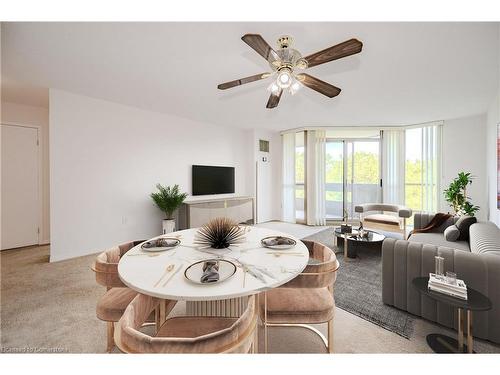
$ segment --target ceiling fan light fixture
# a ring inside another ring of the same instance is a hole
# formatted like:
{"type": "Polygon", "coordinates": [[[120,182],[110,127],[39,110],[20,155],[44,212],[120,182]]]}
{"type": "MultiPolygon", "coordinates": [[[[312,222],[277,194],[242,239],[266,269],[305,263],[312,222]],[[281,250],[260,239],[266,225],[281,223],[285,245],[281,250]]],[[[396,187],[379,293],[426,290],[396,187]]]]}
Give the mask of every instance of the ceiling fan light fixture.
{"type": "Polygon", "coordinates": [[[279,87],[283,89],[289,88],[292,83],[292,76],[290,71],[288,70],[282,70],[278,75],[276,82],[279,87]]]}
{"type": "Polygon", "coordinates": [[[303,58],[300,58],[296,61],[295,66],[295,67],[302,70],[307,69],[308,65],[308,61],[303,58]]]}
{"type": "Polygon", "coordinates": [[[267,90],[271,93],[266,108],[271,109],[277,107],[284,90],[293,95],[304,86],[329,98],[337,97],[340,93],[341,89],[321,80],[302,71],[306,69],[362,52],[363,43],[354,38],[345,41],[304,57],[299,51],[293,48],[293,39],[289,36],[283,36],[278,39],[278,49],[275,51],[260,34],[245,34],[241,39],[269,63],[271,69],[270,73],[263,73],[219,84],[216,88],[223,90],[264,79],[272,75],[272,81],[267,90]]]}
{"type": "Polygon", "coordinates": [[[274,81],[268,86],[267,90],[273,94],[277,94],[279,92],[280,88],[276,82],[274,81]]]}
{"type": "Polygon", "coordinates": [[[293,95],[301,88],[301,84],[296,80],[294,78],[294,82],[290,85],[289,91],[291,95],[293,95]]]}

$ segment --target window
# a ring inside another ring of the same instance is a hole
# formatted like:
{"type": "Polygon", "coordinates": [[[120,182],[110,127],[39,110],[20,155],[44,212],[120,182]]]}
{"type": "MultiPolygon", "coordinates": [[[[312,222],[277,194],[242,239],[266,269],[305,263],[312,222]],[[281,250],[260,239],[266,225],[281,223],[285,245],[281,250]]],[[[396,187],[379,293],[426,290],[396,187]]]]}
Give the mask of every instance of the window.
{"type": "Polygon", "coordinates": [[[405,155],[406,153],[405,162],[405,204],[414,210],[421,211],[423,207],[422,202],[422,156],[421,152],[422,148],[422,143],[421,128],[417,128],[413,129],[405,130],[405,155]]]}
{"type": "Polygon", "coordinates": [[[325,161],[326,175],[325,180],[326,204],[326,219],[331,220],[341,220],[346,210],[350,219],[358,217],[354,210],[355,205],[368,202],[380,202],[380,176],[379,172],[380,162],[379,153],[380,147],[379,139],[327,139],[325,161]]]}
{"type": "Polygon", "coordinates": [[[295,202],[296,218],[296,222],[305,222],[305,146],[305,132],[299,132],[295,134],[295,202]]]}
{"type": "Polygon", "coordinates": [[[325,189],[326,197],[325,208],[326,218],[329,220],[336,219],[340,220],[343,218],[344,210],[344,142],[341,140],[327,140],[326,144],[325,165],[325,182],[326,184],[325,189]]]}
{"type": "Polygon", "coordinates": [[[405,135],[405,204],[415,211],[434,212],[438,211],[440,194],[440,162],[441,158],[440,153],[441,129],[441,125],[434,125],[417,128],[406,129],[405,135]]]}

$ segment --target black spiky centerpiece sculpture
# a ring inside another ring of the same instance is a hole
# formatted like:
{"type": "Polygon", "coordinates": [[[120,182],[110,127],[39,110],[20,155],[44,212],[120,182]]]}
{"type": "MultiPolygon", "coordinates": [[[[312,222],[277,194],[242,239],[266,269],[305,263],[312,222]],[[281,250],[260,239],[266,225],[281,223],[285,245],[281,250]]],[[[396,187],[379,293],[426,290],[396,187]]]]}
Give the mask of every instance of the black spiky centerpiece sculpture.
{"type": "Polygon", "coordinates": [[[223,249],[235,244],[243,242],[245,239],[245,229],[240,227],[236,222],[228,218],[222,217],[213,219],[198,230],[195,236],[194,243],[206,247],[210,247],[216,249],[223,249]]]}

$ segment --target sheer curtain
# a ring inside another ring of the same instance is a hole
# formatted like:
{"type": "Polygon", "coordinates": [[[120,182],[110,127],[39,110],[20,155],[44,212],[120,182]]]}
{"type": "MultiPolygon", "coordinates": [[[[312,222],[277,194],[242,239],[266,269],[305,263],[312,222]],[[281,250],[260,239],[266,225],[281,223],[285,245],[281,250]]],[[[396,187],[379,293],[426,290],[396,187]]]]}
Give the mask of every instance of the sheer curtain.
{"type": "Polygon", "coordinates": [[[295,149],[295,133],[287,133],[282,135],[283,156],[282,160],[283,178],[283,184],[282,221],[295,223],[295,149]]]}
{"type": "Polygon", "coordinates": [[[395,130],[383,130],[382,139],[382,158],[383,162],[382,171],[382,180],[383,184],[382,188],[383,194],[383,203],[392,204],[404,204],[405,198],[405,132],[402,128],[395,130]]]}
{"type": "Polygon", "coordinates": [[[426,126],[422,127],[422,173],[421,178],[422,190],[422,211],[431,212],[437,212],[440,206],[440,187],[441,165],[441,137],[442,127],[440,123],[439,125],[426,126]]]}
{"type": "Polygon", "coordinates": [[[326,132],[322,130],[312,130],[307,132],[306,157],[307,169],[306,167],[307,179],[307,212],[306,221],[308,225],[326,225],[326,216],[325,201],[326,197],[325,190],[325,164],[326,142],[326,132]]]}

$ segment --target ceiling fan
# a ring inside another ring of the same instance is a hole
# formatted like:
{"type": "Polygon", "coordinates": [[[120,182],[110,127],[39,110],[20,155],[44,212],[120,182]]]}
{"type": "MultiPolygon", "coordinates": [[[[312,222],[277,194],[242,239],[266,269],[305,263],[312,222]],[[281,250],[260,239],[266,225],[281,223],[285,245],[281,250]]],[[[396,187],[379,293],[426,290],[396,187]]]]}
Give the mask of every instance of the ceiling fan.
{"type": "Polygon", "coordinates": [[[293,39],[289,36],[280,37],[277,41],[278,51],[273,50],[260,34],[246,34],[241,39],[268,61],[273,72],[259,74],[224,83],[218,85],[218,89],[223,90],[267,78],[271,76],[276,76],[276,78],[267,89],[271,92],[266,108],[275,108],[279,103],[283,90],[287,89],[292,95],[296,93],[302,85],[306,86],[318,92],[331,98],[339,95],[341,89],[308,74],[299,71],[361,52],[363,43],[356,39],[351,39],[344,42],[307,56],[303,58],[300,52],[292,48],[293,39]]]}

